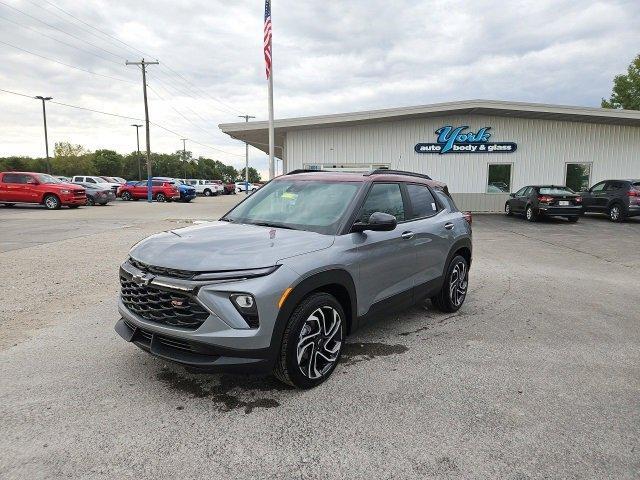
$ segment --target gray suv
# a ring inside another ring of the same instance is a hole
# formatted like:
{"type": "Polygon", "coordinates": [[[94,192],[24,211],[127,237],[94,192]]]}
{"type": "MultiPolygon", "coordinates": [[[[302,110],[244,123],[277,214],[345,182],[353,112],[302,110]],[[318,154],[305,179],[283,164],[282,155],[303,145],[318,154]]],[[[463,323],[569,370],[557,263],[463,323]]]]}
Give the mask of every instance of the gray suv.
{"type": "Polygon", "coordinates": [[[280,380],[300,388],[311,388],[323,382],[337,366],[346,336],[374,317],[388,315],[393,311],[430,298],[436,307],[449,313],[458,310],[465,301],[472,250],[470,217],[458,211],[444,184],[423,175],[379,169],[366,174],[298,171],[276,178],[251,195],[216,222],[158,233],[135,245],[120,270],[121,291],[116,331],[125,339],[156,356],[197,369],[216,372],[274,373],[280,380]]]}

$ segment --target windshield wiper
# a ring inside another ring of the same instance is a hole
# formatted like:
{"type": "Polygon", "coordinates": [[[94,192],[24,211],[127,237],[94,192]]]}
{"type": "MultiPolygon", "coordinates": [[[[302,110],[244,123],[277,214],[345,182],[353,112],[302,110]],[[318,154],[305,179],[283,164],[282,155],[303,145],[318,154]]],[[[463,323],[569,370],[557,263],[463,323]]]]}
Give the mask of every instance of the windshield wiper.
{"type": "Polygon", "coordinates": [[[294,230],[298,230],[295,228],[287,225],[269,222],[251,222],[251,224],[259,226],[271,227],[278,228],[294,230]]]}

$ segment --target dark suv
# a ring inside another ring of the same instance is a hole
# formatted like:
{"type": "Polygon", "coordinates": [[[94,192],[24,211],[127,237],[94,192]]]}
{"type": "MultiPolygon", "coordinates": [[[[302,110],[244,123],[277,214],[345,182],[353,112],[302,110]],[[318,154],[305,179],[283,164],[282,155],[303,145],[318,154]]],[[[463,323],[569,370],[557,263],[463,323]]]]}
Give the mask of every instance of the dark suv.
{"type": "Polygon", "coordinates": [[[159,357],[209,371],[273,372],[282,381],[305,389],[319,384],[329,376],[339,360],[346,336],[376,315],[392,317],[390,311],[430,298],[437,308],[450,313],[459,309],[466,298],[472,251],[470,217],[461,213],[447,193],[446,185],[422,175],[382,170],[365,174],[298,171],[278,177],[249,196],[218,221],[157,234],[135,245],[120,270],[121,291],[119,308],[122,318],[114,328],[126,340],[159,357]]]}
{"type": "Polygon", "coordinates": [[[585,192],[581,192],[585,212],[590,212],[607,214],[611,221],[618,222],[623,220],[628,217],[636,216],[640,216],[640,180],[608,180],[597,183],[585,192]]]}

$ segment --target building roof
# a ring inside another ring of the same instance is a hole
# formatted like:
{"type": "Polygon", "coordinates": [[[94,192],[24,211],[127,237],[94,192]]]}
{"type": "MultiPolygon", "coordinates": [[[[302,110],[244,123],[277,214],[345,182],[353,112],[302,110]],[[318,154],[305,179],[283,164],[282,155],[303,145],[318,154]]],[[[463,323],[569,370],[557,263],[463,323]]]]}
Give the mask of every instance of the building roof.
{"type": "MultiPolygon", "coordinates": [[[[284,134],[291,130],[321,128],[353,125],[460,114],[473,114],[579,122],[640,126],[640,111],[557,105],[489,100],[465,100],[445,103],[325,115],[281,119],[275,120],[275,154],[280,158],[284,142],[284,134]]],[[[219,128],[231,137],[244,141],[268,154],[268,122],[263,121],[220,124],[219,128]]]]}

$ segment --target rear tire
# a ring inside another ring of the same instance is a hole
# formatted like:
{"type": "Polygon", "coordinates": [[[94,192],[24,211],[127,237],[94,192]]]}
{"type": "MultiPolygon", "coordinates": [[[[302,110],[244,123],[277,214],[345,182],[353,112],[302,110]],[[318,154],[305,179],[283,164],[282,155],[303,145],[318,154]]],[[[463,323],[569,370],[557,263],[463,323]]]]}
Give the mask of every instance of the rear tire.
{"type": "Polygon", "coordinates": [[[579,221],[579,217],[577,216],[573,216],[575,217],[567,217],[567,220],[571,223],[575,223],[579,221]]]}
{"type": "Polygon", "coordinates": [[[95,205],[95,201],[93,197],[89,196],[87,196],[86,203],[87,206],[93,206],[95,205]]]}
{"type": "Polygon", "coordinates": [[[121,196],[122,200],[127,201],[128,201],[132,200],[132,196],[130,192],[123,192],[121,196]]]}
{"type": "Polygon", "coordinates": [[[212,191],[209,189],[205,189],[203,192],[204,196],[208,197],[212,195],[212,191]]]}
{"type": "Polygon", "coordinates": [[[625,219],[624,218],[624,214],[622,208],[619,204],[618,205],[617,203],[610,206],[608,211],[609,219],[613,222],[620,222],[625,219]]]}
{"type": "Polygon", "coordinates": [[[166,201],[166,196],[162,193],[158,193],[156,196],[156,201],[162,203],[166,201]]]}
{"type": "Polygon", "coordinates": [[[5,203],[4,206],[9,208],[15,206],[15,204],[13,203],[5,203]]]}
{"type": "Polygon", "coordinates": [[[466,297],[468,286],[468,274],[469,270],[468,263],[464,257],[457,255],[450,261],[444,283],[438,295],[431,298],[433,305],[439,310],[443,312],[452,313],[460,309],[463,304],[466,297]]]}
{"type": "Polygon", "coordinates": [[[531,222],[535,222],[537,220],[537,216],[532,206],[530,205],[526,207],[525,215],[526,219],[531,222]]]}
{"type": "Polygon", "coordinates": [[[295,308],[288,321],[284,332],[279,356],[273,373],[281,382],[303,389],[312,388],[324,382],[331,374],[339,361],[346,331],[345,314],[341,305],[331,294],[319,292],[308,296],[295,308]]]}
{"type": "Polygon", "coordinates": [[[46,194],[43,200],[43,204],[44,204],[46,208],[51,210],[60,209],[61,205],[61,203],[59,199],[56,195],[50,194],[46,194]]]}

